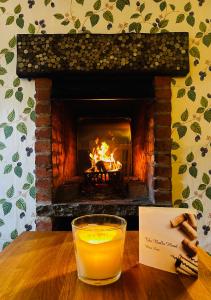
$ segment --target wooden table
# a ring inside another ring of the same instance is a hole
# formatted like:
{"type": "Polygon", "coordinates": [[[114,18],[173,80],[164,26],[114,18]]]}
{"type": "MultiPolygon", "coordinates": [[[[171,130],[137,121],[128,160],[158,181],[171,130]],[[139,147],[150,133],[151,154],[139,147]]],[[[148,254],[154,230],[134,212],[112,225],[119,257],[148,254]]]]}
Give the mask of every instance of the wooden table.
{"type": "Polygon", "coordinates": [[[186,300],[193,299],[201,300],[211,299],[211,259],[203,250],[199,249],[200,265],[200,275],[198,281],[184,276],[180,276],[138,264],[138,232],[127,232],[123,266],[123,273],[119,281],[110,285],[102,287],[95,287],[87,285],[79,281],[77,277],[72,237],[71,232],[27,232],[20,236],[0,254],[0,300],[10,300],[14,299],[29,300],[67,299],[74,300],[99,300],[103,299],[108,300],[143,300],[148,299],[152,300],[157,299],[161,300],[166,299],[182,299],[186,300]]]}

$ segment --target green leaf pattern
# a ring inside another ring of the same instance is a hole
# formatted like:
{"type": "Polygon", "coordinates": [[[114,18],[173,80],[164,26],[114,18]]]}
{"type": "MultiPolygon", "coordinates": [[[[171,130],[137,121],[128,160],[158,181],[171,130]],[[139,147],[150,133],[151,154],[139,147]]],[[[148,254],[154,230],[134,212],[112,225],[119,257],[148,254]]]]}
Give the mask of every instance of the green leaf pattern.
{"type": "Polygon", "coordinates": [[[203,223],[207,225],[211,223],[211,168],[210,164],[211,158],[211,60],[210,56],[211,42],[210,1],[205,0],[201,6],[197,0],[168,1],[160,0],[141,1],[123,0],[74,0],[54,1],[44,0],[36,1],[30,9],[27,1],[0,0],[0,30],[2,38],[0,45],[0,183],[0,234],[0,249],[8,245],[12,239],[25,230],[25,224],[30,224],[35,229],[35,198],[34,155],[27,157],[25,147],[34,147],[35,116],[34,83],[19,79],[16,74],[16,33],[23,33],[37,34],[43,32],[79,33],[86,32],[101,33],[138,32],[158,33],[168,31],[188,31],[190,35],[190,46],[189,50],[190,64],[190,73],[186,77],[172,78],[172,165],[173,175],[172,180],[174,205],[182,207],[192,207],[204,215],[200,220],[199,230],[201,246],[211,236],[205,237],[201,228],[203,223]],[[36,23],[42,18],[45,22],[45,29],[36,23]],[[202,157],[202,148],[208,151],[202,157]]]}

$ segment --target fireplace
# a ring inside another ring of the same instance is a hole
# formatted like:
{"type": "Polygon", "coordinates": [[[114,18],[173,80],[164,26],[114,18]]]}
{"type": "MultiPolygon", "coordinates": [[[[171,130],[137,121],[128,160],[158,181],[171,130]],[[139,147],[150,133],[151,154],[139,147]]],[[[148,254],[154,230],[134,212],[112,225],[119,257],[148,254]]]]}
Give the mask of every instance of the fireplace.
{"type": "Polygon", "coordinates": [[[52,198],[54,203],[75,203],[90,200],[94,201],[107,200],[141,201],[154,202],[152,187],[152,180],[154,172],[154,121],[153,108],[154,98],[153,77],[137,77],[138,85],[134,88],[134,75],[132,80],[125,77],[113,75],[116,80],[116,85],[112,87],[106,77],[101,78],[98,76],[97,82],[98,88],[106,83],[106,87],[110,90],[105,99],[104,91],[101,91],[101,98],[91,97],[96,86],[92,84],[86,94],[87,85],[85,81],[90,80],[90,74],[77,82],[72,83],[72,78],[66,78],[61,81],[53,80],[51,103],[52,137],[52,198]],[[80,89],[72,96],[79,83],[83,85],[83,91],[88,97],[81,97],[80,89]],[[127,78],[127,85],[124,89],[125,94],[115,98],[118,93],[122,94],[121,83],[127,78]],[[127,96],[133,89],[132,97],[127,96]]]}
{"type": "MultiPolygon", "coordinates": [[[[59,222],[69,224],[72,217],[86,213],[98,212],[123,214],[127,219],[137,220],[137,206],[142,205],[158,205],[167,206],[171,205],[171,100],[170,77],[151,77],[138,75],[139,85],[133,89],[133,94],[130,98],[126,92],[126,98],[112,98],[110,94],[105,98],[90,98],[88,91],[86,98],[75,95],[71,99],[71,84],[67,84],[68,78],[62,80],[36,79],[37,117],[36,142],[36,174],[38,174],[36,186],[37,190],[37,197],[39,202],[38,212],[42,216],[38,218],[41,230],[49,225],[49,215],[53,205],[54,213],[53,223],[55,229],[65,228],[59,222]],[[101,156],[93,163],[92,158],[96,153],[96,149],[109,157],[110,161],[103,160],[101,156]],[[111,167],[114,158],[113,170],[111,167]]],[[[128,83],[128,93],[131,87],[128,83]]]]}
{"type": "Polygon", "coordinates": [[[129,220],[136,220],[137,227],[138,206],[143,205],[171,206],[171,76],[183,76],[189,71],[188,54],[188,35],[184,33],[162,33],[162,34],[78,35],[35,35],[18,35],[18,53],[17,74],[21,77],[35,77],[36,97],[36,141],[35,145],[36,163],[37,230],[65,229],[64,223],[70,225],[70,218],[89,213],[107,213],[121,215],[129,220]],[[80,47],[83,40],[92,53],[98,48],[98,56],[90,55],[80,47]],[[44,50],[46,57],[41,56],[44,50]],[[36,46],[31,47],[31,41],[36,46]],[[48,57],[48,63],[43,62],[48,57]]]}

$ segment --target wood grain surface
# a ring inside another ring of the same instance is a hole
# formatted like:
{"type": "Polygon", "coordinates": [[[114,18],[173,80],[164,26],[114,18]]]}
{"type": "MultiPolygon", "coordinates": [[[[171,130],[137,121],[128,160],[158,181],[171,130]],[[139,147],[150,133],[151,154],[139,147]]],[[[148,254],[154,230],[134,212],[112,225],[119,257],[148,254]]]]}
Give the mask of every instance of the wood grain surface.
{"type": "Polygon", "coordinates": [[[79,281],[77,277],[72,236],[71,232],[28,232],[21,235],[0,254],[0,300],[11,300],[15,299],[26,300],[52,300],[56,299],[85,300],[143,300],[148,299],[152,300],[157,299],[161,300],[170,299],[172,300],[177,299],[185,300],[194,299],[211,300],[211,258],[203,250],[199,249],[199,256],[200,260],[199,271],[199,277],[197,280],[184,276],[169,273],[138,264],[138,232],[127,232],[123,265],[123,272],[121,278],[117,282],[107,286],[99,287],[95,287],[87,285],[79,281]]]}

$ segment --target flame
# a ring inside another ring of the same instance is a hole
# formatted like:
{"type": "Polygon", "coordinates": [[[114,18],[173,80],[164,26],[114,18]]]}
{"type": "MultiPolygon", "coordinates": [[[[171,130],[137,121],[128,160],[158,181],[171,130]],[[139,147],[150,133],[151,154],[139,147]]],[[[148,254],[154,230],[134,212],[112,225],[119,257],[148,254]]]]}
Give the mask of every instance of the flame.
{"type": "Polygon", "coordinates": [[[98,137],[95,141],[96,146],[94,147],[93,147],[92,151],[89,155],[91,162],[91,168],[86,171],[92,172],[96,172],[107,171],[107,172],[116,171],[120,170],[122,168],[122,164],[118,161],[115,160],[114,155],[114,154],[117,149],[116,147],[113,151],[110,150],[110,146],[104,141],[100,142],[98,137]]]}

